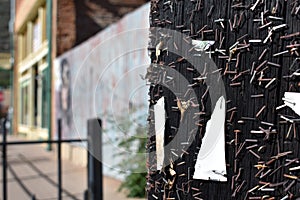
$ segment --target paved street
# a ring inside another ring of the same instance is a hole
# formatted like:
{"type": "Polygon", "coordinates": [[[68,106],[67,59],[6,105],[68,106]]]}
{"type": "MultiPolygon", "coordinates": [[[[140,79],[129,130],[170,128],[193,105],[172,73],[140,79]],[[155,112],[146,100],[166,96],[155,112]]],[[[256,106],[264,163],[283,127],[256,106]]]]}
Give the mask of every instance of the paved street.
{"type": "MultiPolygon", "coordinates": [[[[7,151],[8,165],[7,173],[8,189],[8,200],[22,200],[31,199],[28,194],[35,194],[37,200],[57,200],[57,163],[55,151],[48,152],[45,150],[45,146],[39,145],[20,145],[18,146],[9,146],[7,151]]],[[[63,200],[83,199],[84,192],[87,188],[87,171],[86,167],[78,166],[64,160],[62,165],[63,171],[62,181],[63,183],[63,200]]],[[[117,192],[118,187],[121,182],[108,177],[104,177],[104,199],[110,200],[115,199],[122,200],[126,200],[125,194],[117,192]]],[[[1,167],[1,179],[0,188],[1,194],[0,199],[2,199],[2,164],[1,167]]],[[[20,140],[23,138],[18,138],[10,136],[9,135],[8,140],[20,140]]]]}

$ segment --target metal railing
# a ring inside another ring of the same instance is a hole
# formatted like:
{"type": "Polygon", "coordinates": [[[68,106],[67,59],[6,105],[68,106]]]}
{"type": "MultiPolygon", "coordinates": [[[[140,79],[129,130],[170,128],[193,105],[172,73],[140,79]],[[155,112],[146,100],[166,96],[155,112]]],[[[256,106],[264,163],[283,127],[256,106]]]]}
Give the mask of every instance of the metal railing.
{"type": "Polygon", "coordinates": [[[33,200],[37,199],[36,198],[35,194],[31,193],[28,189],[17,176],[14,172],[11,167],[9,168],[7,160],[7,147],[11,145],[24,145],[47,144],[57,144],[57,176],[58,174],[57,186],[58,200],[62,200],[62,194],[63,190],[62,183],[62,169],[61,146],[62,143],[87,142],[89,151],[87,151],[88,157],[88,190],[85,192],[84,197],[85,200],[103,200],[102,187],[102,164],[100,161],[101,158],[95,158],[93,155],[98,155],[101,157],[102,153],[101,145],[102,141],[101,132],[101,119],[92,119],[88,121],[88,139],[62,139],[62,132],[61,126],[62,124],[60,118],[58,121],[58,125],[57,140],[43,140],[39,141],[35,140],[31,141],[7,141],[7,131],[5,126],[6,122],[5,118],[2,123],[2,136],[3,140],[0,144],[2,147],[2,171],[3,169],[2,177],[3,175],[2,182],[3,191],[2,198],[3,200],[7,200],[7,169],[10,169],[14,177],[18,183],[27,195],[33,200]]]}

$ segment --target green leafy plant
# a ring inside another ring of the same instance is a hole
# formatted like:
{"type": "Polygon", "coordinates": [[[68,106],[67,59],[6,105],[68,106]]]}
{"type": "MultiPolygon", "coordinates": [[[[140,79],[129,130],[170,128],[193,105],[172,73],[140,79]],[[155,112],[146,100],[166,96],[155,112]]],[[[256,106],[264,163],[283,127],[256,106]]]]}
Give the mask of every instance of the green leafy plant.
{"type": "Polygon", "coordinates": [[[122,160],[117,167],[121,169],[125,175],[125,179],[120,186],[119,191],[125,190],[127,197],[145,198],[146,177],[147,173],[146,172],[146,135],[147,131],[146,122],[146,117],[144,113],[141,114],[139,107],[135,108],[131,108],[129,112],[130,117],[124,115],[112,117],[107,117],[107,122],[114,125],[110,125],[110,130],[121,132],[122,136],[118,137],[117,141],[118,143],[118,147],[123,151],[114,156],[121,156],[122,160]]]}
{"type": "Polygon", "coordinates": [[[140,155],[136,157],[135,155],[132,155],[132,157],[126,158],[126,161],[121,163],[119,167],[127,169],[128,171],[125,175],[125,180],[121,185],[120,190],[125,189],[128,191],[128,197],[145,197],[146,175],[146,171],[145,167],[146,163],[146,156],[142,156],[145,152],[146,138],[140,137],[139,136],[140,134],[144,134],[145,132],[144,128],[139,128],[139,126],[136,130],[136,136],[138,137],[123,139],[119,144],[120,147],[124,147],[125,148],[130,149],[130,144],[132,145],[136,145],[137,147],[137,151],[140,155]]]}

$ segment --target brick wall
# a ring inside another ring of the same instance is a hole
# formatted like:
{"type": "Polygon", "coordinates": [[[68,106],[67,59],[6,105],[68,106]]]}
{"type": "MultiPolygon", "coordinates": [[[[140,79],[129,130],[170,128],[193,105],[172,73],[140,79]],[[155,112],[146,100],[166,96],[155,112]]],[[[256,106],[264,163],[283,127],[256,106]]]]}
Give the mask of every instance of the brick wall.
{"type": "MultiPolygon", "coordinates": [[[[57,10],[53,13],[57,13],[53,17],[56,23],[56,27],[54,39],[57,47],[56,52],[54,56],[58,56],[68,50],[86,40],[104,28],[120,19],[123,15],[146,2],[148,0],[125,0],[127,1],[116,0],[53,0],[53,4],[56,4],[57,10]]],[[[31,9],[38,4],[39,0],[16,0],[16,16],[15,27],[17,31],[19,30],[26,19],[30,14],[31,9]]]]}
{"type": "Polygon", "coordinates": [[[75,4],[74,0],[58,0],[57,3],[57,13],[56,20],[57,26],[56,35],[57,55],[59,55],[71,48],[73,47],[76,41],[76,19],[75,4]]]}
{"type": "Polygon", "coordinates": [[[95,34],[109,25],[119,20],[122,16],[136,8],[146,2],[148,0],[128,0],[124,1],[118,0],[57,0],[57,16],[55,17],[57,25],[56,36],[56,47],[57,45],[56,57],[75,46],[83,42],[95,34]]]}

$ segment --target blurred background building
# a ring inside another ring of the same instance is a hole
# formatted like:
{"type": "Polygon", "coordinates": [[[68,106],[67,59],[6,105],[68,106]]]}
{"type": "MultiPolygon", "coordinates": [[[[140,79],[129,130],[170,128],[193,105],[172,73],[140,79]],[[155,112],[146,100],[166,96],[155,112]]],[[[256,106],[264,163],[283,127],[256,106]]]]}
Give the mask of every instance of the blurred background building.
{"type": "MultiPolygon", "coordinates": [[[[117,169],[120,162],[122,162],[122,158],[127,158],[126,162],[133,164],[127,159],[134,154],[136,158],[146,159],[144,154],[135,154],[137,150],[126,150],[118,145],[126,138],[134,138],[138,130],[144,130],[144,134],[137,137],[142,137],[146,138],[146,124],[148,104],[146,81],[142,77],[146,75],[146,70],[150,63],[148,54],[149,22],[149,15],[150,7],[148,3],[133,11],[127,14],[120,20],[94,35],[86,41],[67,51],[54,59],[52,78],[54,83],[52,97],[53,106],[52,113],[54,118],[53,125],[53,135],[55,138],[57,131],[55,120],[62,119],[62,134],[64,138],[85,138],[87,134],[87,120],[95,117],[102,119],[103,129],[103,144],[102,142],[103,152],[104,174],[120,177],[120,173],[117,169]]],[[[77,162],[85,161],[86,151],[78,145],[64,145],[64,150],[69,153],[63,155],[77,162]]],[[[146,161],[144,159],[143,167],[146,161]]],[[[130,145],[134,148],[135,145],[130,145]]]]}
{"type": "MultiPolygon", "coordinates": [[[[51,129],[54,122],[51,113],[53,105],[51,98],[53,81],[52,76],[52,65],[55,58],[70,49],[83,42],[112,23],[116,22],[125,14],[133,10],[144,3],[146,0],[128,0],[126,1],[116,0],[31,0],[16,0],[15,21],[14,31],[15,35],[15,50],[14,83],[14,133],[23,134],[30,138],[46,139],[50,137],[52,133],[51,129]]],[[[8,39],[3,46],[8,48],[8,39]]],[[[1,10],[6,8],[1,6],[1,10]]],[[[8,56],[8,54],[3,54],[3,56],[8,56]]],[[[4,1],[8,5],[8,1],[4,1]]]]}
{"type": "Polygon", "coordinates": [[[10,59],[11,58],[10,53],[10,35],[9,31],[10,9],[10,1],[6,0],[0,0],[0,16],[1,14],[0,21],[0,110],[1,114],[7,110],[6,108],[9,106],[11,101],[10,96],[10,68],[11,64],[10,59]]]}
{"type": "MultiPolygon", "coordinates": [[[[74,125],[72,109],[71,94],[65,92],[62,88],[62,82],[67,80],[70,85],[70,91],[74,89],[74,75],[78,70],[84,59],[89,53],[94,48],[107,37],[118,34],[123,31],[136,28],[149,28],[149,5],[136,11],[136,9],[146,3],[147,0],[31,0],[15,0],[14,42],[15,60],[13,68],[14,83],[13,120],[13,134],[23,135],[29,139],[49,139],[56,138],[58,117],[63,120],[63,138],[86,137],[86,129],[87,119],[93,117],[88,106],[84,102],[85,98],[93,95],[92,91],[88,88],[76,90],[82,99],[82,105],[76,105],[84,109],[78,119],[77,124],[83,123],[79,129],[74,125]]],[[[135,53],[116,65],[124,68],[114,68],[114,74],[124,73],[140,63],[150,62],[145,48],[142,52],[135,53]]],[[[63,157],[82,165],[86,165],[86,151],[77,145],[65,144],[63,148],[63,157]]],[[[104,173],[113,176],[118,176],[117,172],[112,172],[108,169],[121,160],[112,158],[117,152],[112,148],[118,144],[114,142],[106,147],[105,159],[110,161],[110,166],[104,169],[104,173]]],[[[141,38],[139,43],[133,34],[132,39],[115,41],[114,51],[119,48],[126,50],[127,47],[134,43],[147,44],[148,34],[141,38]]],[[[100,77],[101,71],[97,70],[101,64],[105,68],[104,60],[113,59],[114,54],[106,54],[97,50],[99,54],[103,54],[103,61],[95,60],[91,61],[89,72],[94,70],[94,75],[100,77]]],[[[102,114],[108,110],[107,99],[101,99],[99,105],[107,109],[96,111],[102,114]]],[[[147,89],[144,96],[139,96],[139,104],[146,105],[147,89]]],[[[116,83],[116,76],[107,82],[108,88],[116,83]]],[[[119,109],[124,109],[129,104],[120,102],[119,109]]],[[[124,84],[122,91],[129,91],[129,84],[124,84]]],[[[106,90],[98,90],[101,98],[105,95],[106,90]]],[[[139,78],[139,72],[135,72],[135,78],[139,78]]],[[[117,138],[116,134],[110,134],[113,138],[117,138]]],[[[87,76],[91,80],[97,80],[87,76]]],[[[131,82],[132,86],[137,82],[131,82]]]]}

